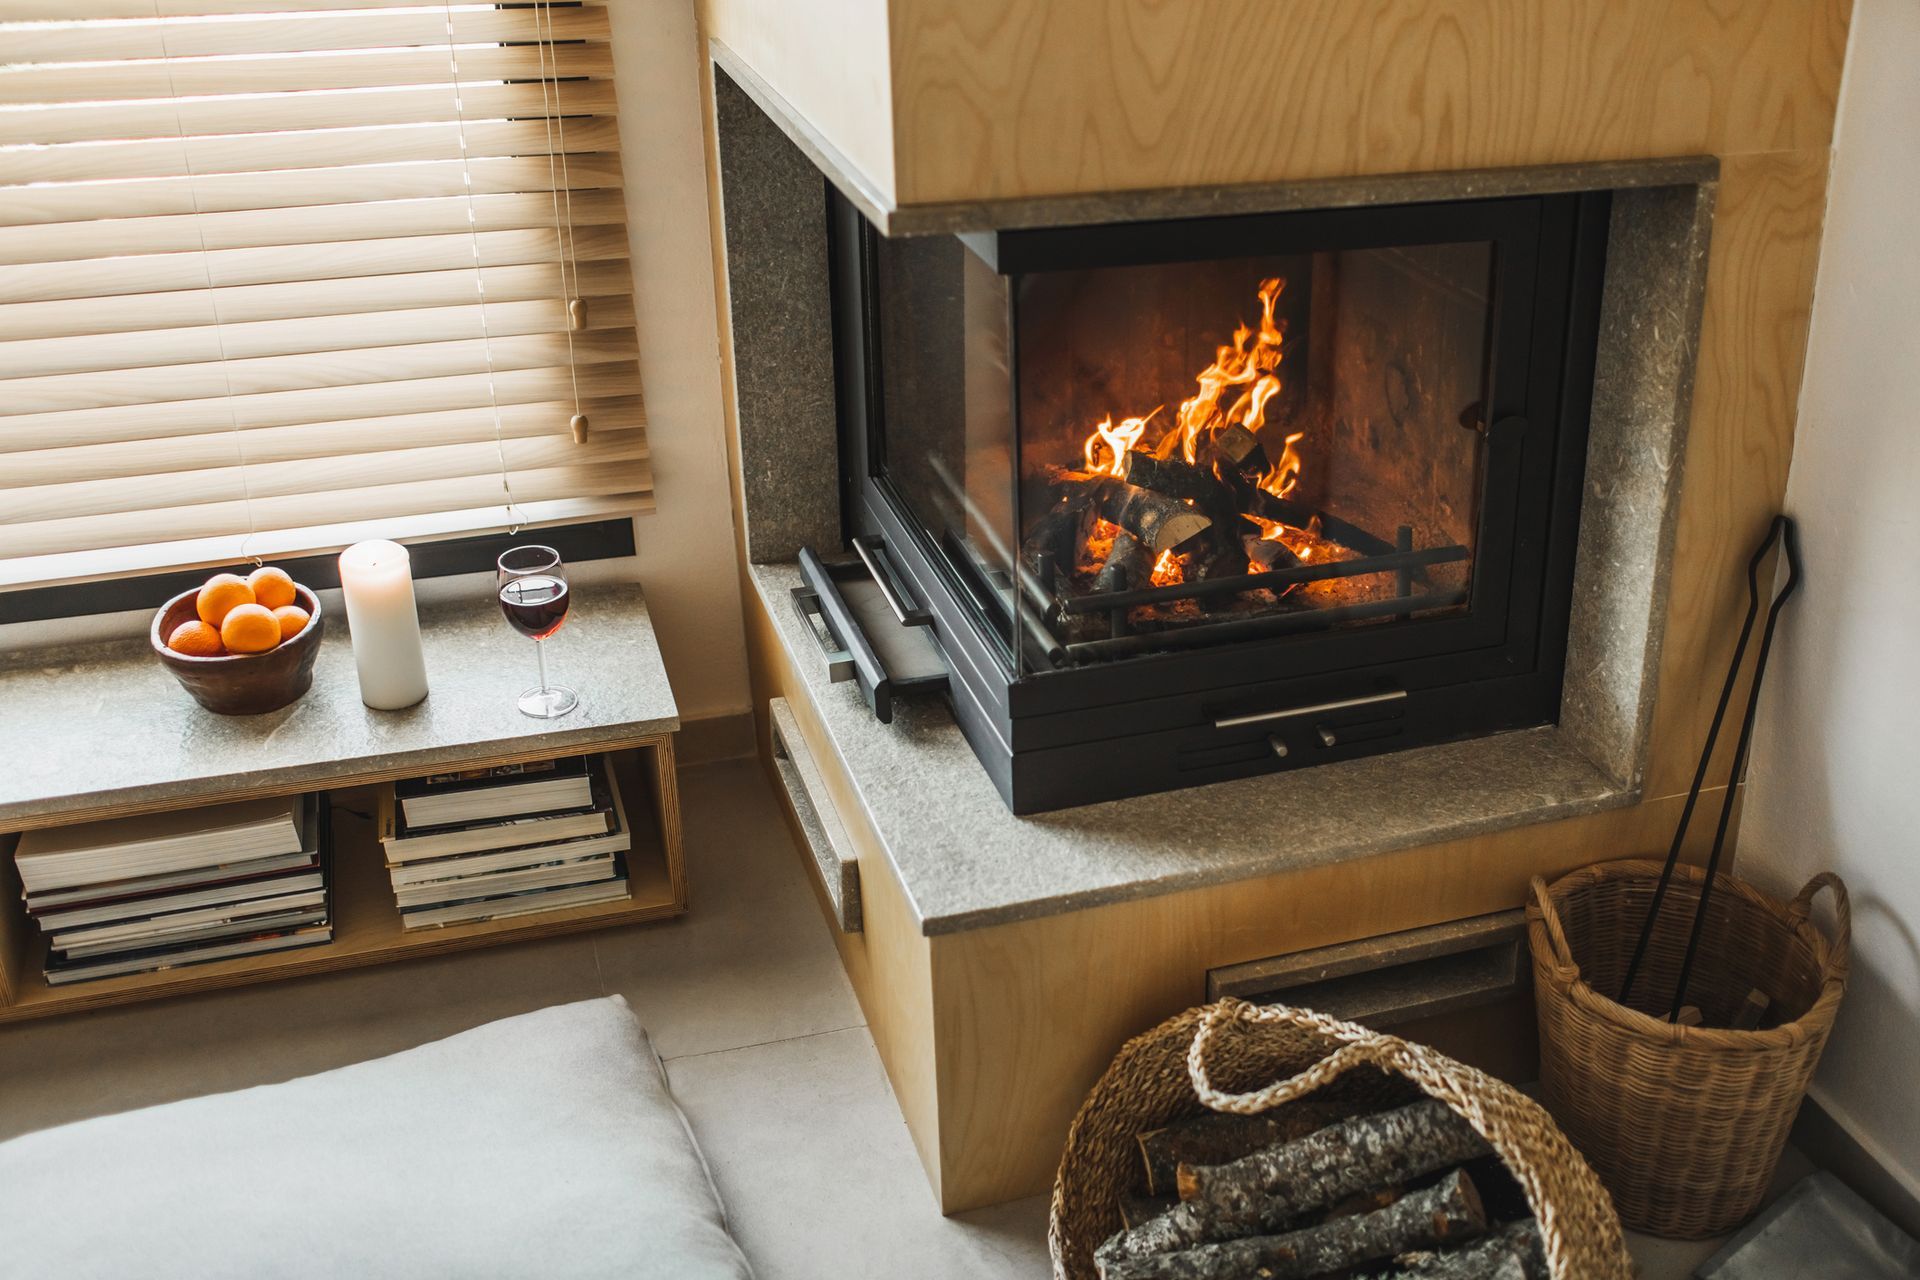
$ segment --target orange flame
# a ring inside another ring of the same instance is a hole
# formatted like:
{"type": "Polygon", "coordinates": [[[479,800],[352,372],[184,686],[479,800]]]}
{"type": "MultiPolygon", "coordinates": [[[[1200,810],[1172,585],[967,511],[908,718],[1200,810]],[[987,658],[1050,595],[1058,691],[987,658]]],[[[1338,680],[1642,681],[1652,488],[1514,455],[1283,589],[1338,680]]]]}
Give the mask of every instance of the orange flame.
{"type": "Polygon", "coordinates": [[[1097,475],[1109,475],[1119,478],[1126,474],[1125,455],[1143,435],[1147,425],[1161,410],[1157,407],[1145,417],[1126,418],[1115,428],[1110,414],[1094,427],[1084,444],[1084,453],[1087,469],[1097,475]],[[1103,451],[1108,455],[1104,462],[1100,456],[1103,451]]]}
{"type": "MultiPolygon", "coordinates": [[[[1174,422],[1152,446],[1151,452],[1163,459],[1178,453],[1188,464],[1198,464],[1202,442],[1233,425],[1257,434],[1264,424],[1267,407],[1283,385],[1276,372],[1284,357],[1284,331],[1275,318],[1275,306],[1285,286],[1284,278],[1263,279],[1257,291],[1262,310],[1257,331],[1243,322],[1236,327],[1231,345],[1218,345],[1214,362],[1197,376],[1198,393],[1180,403],[1174,422]],[[1244,388],[1228,407],[1222,408],[1221,399],[1234,387],[1244,388]]],[[[1115,428],[1110,414],[1092,429],[1083,446],[1087,467],[1096,474],[1123,477],[1125,452],[1139,444],[1148,423],[1161,411],[1157,408],[1143,418],[1126,418],[1115,428]]],[[[1284,457],[1274,470],[1288,466],[1296,477],[1301,461],[1290,445],[1301,437],[1290,436],[1284,457]]]]}
{"type": "Polygon", "coordinates": [[[1282,453],[1259,483],[1259,487],[1276,497],[1285,498],[1297,485],[1303,461],[1294,446],[1305,436],[1303,432],[1289,433],[1284,439],[1282,453]]]}

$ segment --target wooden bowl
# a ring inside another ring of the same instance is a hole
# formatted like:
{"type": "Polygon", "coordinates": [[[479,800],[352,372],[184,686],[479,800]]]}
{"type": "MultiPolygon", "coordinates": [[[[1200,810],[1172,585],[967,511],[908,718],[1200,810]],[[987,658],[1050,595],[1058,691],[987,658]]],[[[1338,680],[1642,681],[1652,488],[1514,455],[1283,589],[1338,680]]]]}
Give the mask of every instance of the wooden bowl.
{"type": "Polygon", "coordinates": [[[197,618],[195,603],[199,588],[190,589],[172,598],[156,614],[150,629],[150,643],[160,659],[192,697],[209,711],[227,715],[259,714],[280,709],[302,696],[310,687],[324,624],[319,598],[306,587],[295,584],[296,603],[308,612],[310,621],[295,637],[264,653],[206,657],[181,654],[168,648],[165,641],[180,624],[197,618]]]}

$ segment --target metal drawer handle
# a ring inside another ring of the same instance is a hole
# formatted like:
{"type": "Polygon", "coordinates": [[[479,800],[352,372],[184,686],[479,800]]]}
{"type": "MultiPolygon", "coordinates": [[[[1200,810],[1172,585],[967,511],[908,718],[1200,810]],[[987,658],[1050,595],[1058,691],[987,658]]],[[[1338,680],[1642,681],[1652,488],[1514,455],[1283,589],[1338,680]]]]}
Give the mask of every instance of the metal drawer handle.
{"type": "Polygon", "coordinates": [[[857,853],[833,806],[797,723],[784,697],[769,700],[773,761],[801,829],[817,873],[842,933],[857,933],[863,930],[861,893],[857,853]]]}
{"type": "Polygon", "coordinates": [[[933,617],[927,610],[916,605],[910,606],[891,574],[891,566],[884,563],[885,549],[880,539],[869,535],[853,539],[852,546],[872,577],[886,603],[901,625],[913,627],[930,625],[933,617]]]}
{"type": "Polygon", "coordinates": [[[792,588],[791,595],[793,606],[809,633],[819,645],[826,662],[830,682],[837,683],[855,679],[856,669],[853,657],[845,645],[838,640],[824,614],[818,595],[807,588],[792,588]]]}
{"type": "Polygon", "coordinates": [[[1391,702],[1406,699],[1406,690],[1394,690],[1386,692],[1271,711],[1215,719],[1214,724],[1215,729],[1226,729],[1391,702]]]}

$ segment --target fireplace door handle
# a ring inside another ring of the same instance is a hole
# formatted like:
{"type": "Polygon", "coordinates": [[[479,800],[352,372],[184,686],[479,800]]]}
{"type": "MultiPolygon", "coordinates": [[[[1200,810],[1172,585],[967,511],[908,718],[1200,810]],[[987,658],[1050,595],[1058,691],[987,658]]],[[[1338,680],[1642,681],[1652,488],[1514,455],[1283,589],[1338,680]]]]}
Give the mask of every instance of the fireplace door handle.
{"type": "Polygon", "coordinates": [[[1215,729],[1227,729],[1398,701],[1407,698],[1406,690],[1393,690],[1379,693],[1276,710],[1221,718],[1214,721],[1215,729]]]}
{"type": "Polygon", "coordinates": [[[852,546],[872,577],[887,605],[902,626],[915,627],[932,625],[933,619],[930,612],[916,604],[911,604],[904,590],[893,576],[891,563],[887,561],[884,543],[878,538],[870,535],[852,539],[852,546]]]}

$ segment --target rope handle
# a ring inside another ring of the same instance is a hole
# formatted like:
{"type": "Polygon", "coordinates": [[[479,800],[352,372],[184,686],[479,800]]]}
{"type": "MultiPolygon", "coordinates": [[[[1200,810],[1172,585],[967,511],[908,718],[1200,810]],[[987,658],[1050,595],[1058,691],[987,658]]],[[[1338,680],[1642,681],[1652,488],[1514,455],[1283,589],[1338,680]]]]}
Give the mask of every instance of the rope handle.
{"type": "Polygon", "coordinates": [[[1571,948],[1545,879],[1537,875],[1531,878],[1530,887],[1534,905],[1546,930],[1557,960],[1563,968],[1577,971],[1578,967],[1573,957],[1571,948]]]}
{"type": "Polygon", "coordinates": [[[1845,980],[1850,965],[1851,925],[1850,899],[1844,883],[1837,874],[1827,871],[1813,876],[1787,906],[1787,919],[1796,928],[1809,919],[1813,900],[1823,888],[1832,890],[1836,915],[1836,932],[1830,943],[1828,960],[1822,981],[1845,980]]]}
{"type": "Polygon", "coordinates": [[[1227,998],[1208,1008],[1194,1035],[1187,1062],[1190,1081],[1199,1100],[1212,1110],[1253,1116],[1312,1093],[1345,1072],[1362,1065],[1394,1066],[1406,1047],[1402,1040],[1316,1012],[1284,1006],[1259,1006],[1227,998]],[[1308,1029],[1342,1044],[1339,1048],[1301,1073],[1249,1093],[1230,1093],[1214,1087],[1205,1061],[1215,1036],[1222,1027],[1234,1022],[1273,1023],[1308,1029]]]}

